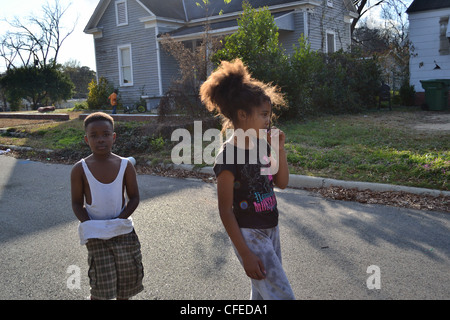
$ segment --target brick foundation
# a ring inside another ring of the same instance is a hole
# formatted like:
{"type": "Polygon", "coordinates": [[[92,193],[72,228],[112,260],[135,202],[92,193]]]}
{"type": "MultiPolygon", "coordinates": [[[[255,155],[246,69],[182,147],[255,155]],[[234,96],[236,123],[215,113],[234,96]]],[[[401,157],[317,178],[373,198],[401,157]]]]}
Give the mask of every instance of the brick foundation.
{"type": "Polygon", "coordinates": [[[48,113],[50,114],[42,113],[16,113],[4,112],[0,112],[0,118],[20,119],[41,120],[52,120],[63,121],[67,121],[70,119],[68,114],[62,114],[48,113]]]}
{"type": "MultiPolygon", "coordinates": [[[[159,117],[157,114],[108,114],[113,117],[114,121],[147,121],[151,120],[156,119],[159,117]]],[[[84,120],[89,114],[80,114],[79,117],[80,120],[84,120]]]]}

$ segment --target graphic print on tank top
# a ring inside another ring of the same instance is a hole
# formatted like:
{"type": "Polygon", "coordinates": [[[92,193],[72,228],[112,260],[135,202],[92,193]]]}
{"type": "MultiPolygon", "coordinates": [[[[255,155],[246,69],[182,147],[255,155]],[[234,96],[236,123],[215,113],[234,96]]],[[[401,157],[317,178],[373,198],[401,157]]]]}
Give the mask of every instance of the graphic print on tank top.
{"type": "Polygon", "coordinates": [[[247,199],[252,200],[255,213],[256,212],[260,212],[273,211],[276,207],[276,198],[273,189],[273,179],[272,175],[261,175],[260,173],[262,165],[243,165],[240,172],[241,176],[241,179],[246,180],[248,185],[248,193],[246,197],[247,199]]]}
{"type": "MultiPolygon", "coordinates": [[[[245,149],[246,153],[245,163],[241,164],[237,161],[237,147],[230,144],[225,144],[218,156],[214,167],[214,171],[217,177],[224,170],[228,170],[234,175],[233,198],[233,211],[239,226],[242,228],[272,228],[278,224],[278,216],[277,201],[273,189],[273,176],[269,174],[261,174],[262,170],[266,170],[270,168],[270,161],[268,157],[262,159],[258,159],[256,164],[250,164],[248,160],[249,151],[245,149]],[[234,152],[234,160],[226,158],[229,151],[234,152]]],[[[267,155],[271,154],[268,151],[267,155]]]]}

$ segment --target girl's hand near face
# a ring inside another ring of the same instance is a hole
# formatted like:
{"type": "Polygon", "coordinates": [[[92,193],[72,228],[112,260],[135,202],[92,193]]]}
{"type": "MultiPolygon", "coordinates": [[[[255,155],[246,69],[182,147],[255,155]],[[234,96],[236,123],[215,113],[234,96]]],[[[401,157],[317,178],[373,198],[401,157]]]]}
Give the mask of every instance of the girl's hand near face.
{"type": "Polygon", "coordinates": [[[274,148],[278,154],[280,150],[284,150],[285,140],[285,133],[281,130],[275,127],[272,127],[267,133],[267,140],[270,145],[274,148]],[[273,142],[272,144],[272,140],[273,138],[273,142]]]}
{"type": "Polygon", "coordinates": [[[285,133],[281,130],[273,126],[267,134],[267,140],[276,154],[275,158],[271,154],[271,166],[273,174],[274,184],[281,189],[283,189],[287,187],[289,180],[289,171],[285,149],[284,147],[286,138],[285,133]]]}

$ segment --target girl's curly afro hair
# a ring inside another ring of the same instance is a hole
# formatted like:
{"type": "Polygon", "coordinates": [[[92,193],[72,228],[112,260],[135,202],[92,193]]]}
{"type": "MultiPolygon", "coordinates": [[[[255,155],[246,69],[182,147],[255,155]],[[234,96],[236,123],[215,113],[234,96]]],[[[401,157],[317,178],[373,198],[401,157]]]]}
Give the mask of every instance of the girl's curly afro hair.
{"type": "Polygon", "coordinates": [[[273,86],[252,78],[247,68],[239,58],[231,62],[222,61],[220,65],[209,77],[202,85],[200,89],[200,96],[207,109],[212,112],[216,111],[221,116],[225,119],[225,127],[236,122],[237,110],[243,110],[250,115],[254,107],[258,107],[264,102],[270,102],[274,107],[285,106],[285,101],[277,86],[273,86]]]}

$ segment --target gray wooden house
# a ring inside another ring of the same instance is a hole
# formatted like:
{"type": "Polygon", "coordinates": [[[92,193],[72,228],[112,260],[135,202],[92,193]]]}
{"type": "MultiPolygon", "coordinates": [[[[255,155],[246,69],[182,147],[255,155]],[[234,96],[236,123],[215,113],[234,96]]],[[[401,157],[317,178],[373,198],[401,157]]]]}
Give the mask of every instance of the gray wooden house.
{"type": "MultiPolygon", "coordinates": [[[[191,46],[201,39],[204,28],[205,20],[209,20],[211,33],[220,36],[231,34],[237,30],[237,20],[242,11],[242,0],[232,0],[227,4],[222,0],[211,0],[207,11],[196,4],[202,0],[100,0],[84,31],[85,33],[93,35],[95,46],[97,77],[104,77],[119,90],[124,104],[132,104],[143,96],[147,101],[147,109],[156,107],[161,96],[167,91],[179,71],[174,59],[162,49],[159,42],[161,34],[170,33],[173,39],[184,42],[191,46]]],[[[279,29],[279,40],[288,53],[292,52],[292,44],[298,44],[298,40],[302,34],[306,36],[313,50],[332,52],[341,49],[347,50],[351,43],[350,25],[353,18],[358,17],[352,0],[305,0],[301,1],[271,0],[248,0],[253,8],[268,7],[272,14],[279,29]]]]}

